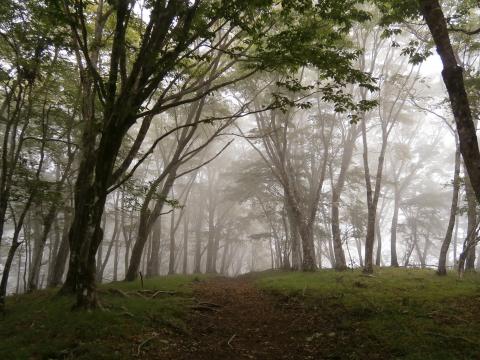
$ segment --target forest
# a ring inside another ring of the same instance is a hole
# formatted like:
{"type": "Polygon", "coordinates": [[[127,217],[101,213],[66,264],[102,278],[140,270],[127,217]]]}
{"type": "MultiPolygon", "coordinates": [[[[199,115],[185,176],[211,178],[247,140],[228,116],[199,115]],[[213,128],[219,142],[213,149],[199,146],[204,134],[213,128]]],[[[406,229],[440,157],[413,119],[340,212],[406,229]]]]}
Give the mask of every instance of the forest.
{"type": "Polygon", "coordinates": [[[475,359],[480,357],[480,155],[477,134],[480,104],[480,4],[471,0],[1,0],[0,15],[0,359],[475,359]]]}

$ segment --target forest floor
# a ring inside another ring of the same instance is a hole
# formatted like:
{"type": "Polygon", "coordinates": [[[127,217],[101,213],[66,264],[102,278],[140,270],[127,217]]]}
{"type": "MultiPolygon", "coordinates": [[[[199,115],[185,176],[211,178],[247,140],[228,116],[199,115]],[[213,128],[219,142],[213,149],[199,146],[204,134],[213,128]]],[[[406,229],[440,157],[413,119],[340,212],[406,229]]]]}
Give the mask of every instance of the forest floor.
{"type": "Polygon", "coordinates": [[[432,270],[378,269],[373,276],[366,276],[357,270],[340,273],[326,270],[313,273],[298,273],[274,271],[244,275],[236,278],[183,276],[172,276],[146,280],[143,289],[139,283],[115,283],[100,287],[100,294],[104,310],[87,313],[68,311],[73,299],[56,297],[51,291],[42,291],[32,294],[10,297],[7,303],[7,314],[0,321],[0,359],[187,359],[191,360],[286,359],[480,359],[480,276],[472,274],[459,281],[453,273],[440,279],[432,270]]]}

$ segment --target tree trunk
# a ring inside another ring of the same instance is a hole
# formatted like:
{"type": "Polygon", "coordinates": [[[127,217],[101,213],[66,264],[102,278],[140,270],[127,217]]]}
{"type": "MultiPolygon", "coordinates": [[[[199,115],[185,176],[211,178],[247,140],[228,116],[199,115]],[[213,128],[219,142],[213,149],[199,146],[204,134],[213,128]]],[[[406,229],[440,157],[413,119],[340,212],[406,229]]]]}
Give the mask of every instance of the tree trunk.
{"type": "Polygon", "coordinates": [[[114,252],[113,271],[113,277],[112,279],[114,282],[118,280],[118,273],[119,253],[119,234],[116,238],[115,241],[114,248],[114,252]]]}
{"type": "Polygon", "coordinates": [[[451,266],[455,269],[456,268],[458,264],[457,259],[457,255],[458,237],[458,233],[459,223],[458,214],[456,217],[455,226],[455,230],[453,242],[453,266],[451,266]]]}
{"type": "MultiPolygon", "coordinates": [[[[480,260],[477,260],[476,267],[476,271],[480,271],[480,260]]],[[[480,247],[478,247],[477,250],[477,259],[480,259],[480,247]]]]}
{"type": "Polygon", "coordinates": [[[376,221],[376,230],[375,232],[377,240],[377,247],[376,260],[375,264],[378,268],[379,267],[381,266],[382,250],[382,241],[380,225],[380,219],[377,218],[376,221]]]}
{"type": "Polygon", "coordinates": [[[362,251],[362,243],[361,239],[356,237],[355,240],[357,251],[359,259],[359,263],[360,267],[364,268],[364,261],[362,251]]]}
{"type": "MultiPolygon", "coordinates": [[[[3,270],[2,276],[0,284],[0,313],[5,304],[5,300],[7,291],[8,281],[10,272],[15,255],[16,251],[21,244],[19,240],[20,233],[22,229],[24,224],[25,218],[33,202],[33,200],[36,192],[32,192],[29,197],[21,213],[17,222],[15,223],[15,227],[11,246],[10,246],[6,261],[4,265],[3,270]]],[[[37,172],[37,181],[38,179],[39,172],[37,172]]],[[[42,151],[42,159],[43,157],[43,149],[42,151]]],[[[40,163],[40,165],[43,161],[43,158],[40,163]]],[[[39,169],[42,167],[39,165],[39,169]]]]}
{"type": "Polygon", "coordinates": [[[56,287],[61,284],[67,260],[69,254],[69,250],[68,231],[69,231],[71,218],[70,213],[71,212],[70,208],[64,208],[64,225],[61,242],[57,253],[54,261],[52,275],[48,287],[56,287]]]}
{"type": "Polygon", "coordinates": [[[377,207],[380,194],[383,168],[387,143],[387,136],[384,128],[383,130],[381,150],[379,156],[374,186],[372,189],[372,183],[370,175],[368,156],[368,150],[366,128],[366,120],[365,118],[361,120],[362,124],[363,158],[365,173],[365,178],[367,193],[367,207],[368,211],[367,218],[367,229],[365,245],[365,256],[364,273],[373,273],[373,256],[375,236],[375,227],[377,214],[377,207]]]}
{"type": "Polygon", "coordinates": [[[217,224],[214,234],[214,239],[212,257],[212,265],[211,263],[212,268],[212,272],[216,274],[217,272],[217,262],[219,247],[220,238],[221,230],[218,223],[217,224]]]}
{"type": "Polygon", "coordinates": [[[223,275],[228,275],[227,272],[228,267],[227,264],[227,256],[229,252],[230,248],[230,241],[228,233],[225,239],[224,249],[223,250],[221,263],[220,272],[223,275]]]}
{"type": "MultiPolygon", "coordinates": [[[[96,293],[95,274],[95,256],[103,238],[103,230],[101,226],[102,217],[111,180],[114,164],[126,129],[118,129],[116,125],[116,118],[111,118],[103,132],[110,136],[102,136],[98,149],[92,148],[96,142],[96,134],[93,129],[84,133],[82,159],[80,164],[74,192],[75,202],[75,211],[69,234],[70,252],[70,261],[66,280],[61,290],[62,294],[76,293],[77,297],[75,308],[82,309],[94,309],[98,304],[96,293]]],[[[94,121],[93,115],[88,115],[87,119],[94,121]]],[[[89,104],[89,112],[93,108],[93,104],[89,104]]]]}
{"type": "Polygon", "coordinates": [[[456,215],[458,207],[458,198],[460,186],[460,165],[461,161],[460,156],[460,149],[458,143],[457,145],[455,155],[455,162],[453,184],[453,188],[451,205],[450,212],[449,222],[447,228],[446,234],[441,247],[439,258],[437,273],[439,275],[446,275],[447,271],[446,266],[448,253],[455,225],[456,215]]]}
{"type": "MultiPolygon", "coordinates": [[[[182,272],[185,276],[186,275],[188,271],[188,250],[189,230],[189,218],[188,213],[184,213],[183,226],[184,224],[183,231],[183,263],[182,272]]],[[[183,210],[186,211],[188,210],[183,210]]]]}
{"type": "Polygon", "coordinates": [[[107,252],[103,261],[101,260],[100,264],[100,268],[98,273],[97,280],[98,282],[102,282],[105,270],[109,261],[111,253],[112,250],[114,245],[118,244],[118,240],[120,232],[119,229],[120,223],[119,225],[118,211],[117,207],[118,203],[118,197],[116,200],[114,214],[114,227],[112,235],[111,240],[108,247],[107,252]]]}
{"type": "Polygon", "coordinates": [[[17,277],[15,294],[19,295],[20,287],[21,269],[21,259],[22,261],[21,247],[19,251],[18,250],[17,268],[17,277]]]}
{"type": "Polygon", "coordinates": [[[286,198],[285,203],[286,203],[287,215],[290,233],[291,246],[292,258],[292,267],[291,265],[292,270],[298,270],[302,269],[302,256],[300,240],[299,235],[298,224],[293,212],[292,206],[290,204],[288,198],[286,198]]]}
{"type": "Polygon", "coordinates": [[[176,251],[175,244],[175,211],[174,209],[171,213],[170,222],[170,231],[169,252],[169,265],[168,274],[170,275],[175,274],[175,265],[176,251]]]}
{"type": "MultiPolygon", "coordinates": [[[[465,187],[467,203],[467,234],[473,234],[477,225],[477,202],[473,188],[470,180],[467,175],[465,178],[465,187]]],[[[467,271],[474,270],[475,254],[475,248],[474,241],[476,240],[474,236],[467,236],[466,242],[468,249],[465,259],[465,270],[467,271]],[[472,245],[469,243],[472,242],[472,245]]]]}
{"type": "MultiPolygon", "coordinates": [[[[55,219],[57,211],[57,203],[51,205],[46,216],[44,220],[43,229],[39,239],[38,239],[33,256],[32,263],[29,274],[28,285],[28,291],[30,292],[36,290],[38,287],[38,279],[40,272],[41,268],[41,264],[44,250],[50,231],[55,219]]],[[[36,236],[40,236],[37,233],[36,236]]]]}
{"type": "Polygon", "coordinates": [[[397,184],[395,185],[394,202],[394,210],[392,218],[391,227],[391,239],[390,244],[391,260],[390,267],[399,267],[397,255],[397,235],[398,219],[400,204],[400,194],[397,188],[397,184]]]}
{"type": "Polygon", "coordinates": [[[54,226],[54,241],[49,255],[48,268],[47,282],[47,286],[49,286],[52,276],[53,272],[53,268],[55,261],[60,245],[62,237],[60,224],[59,222],[58,213],[57,211],[57,216],[55,217],[54,226]]]}
{"type": "Polygon", "coordinates": [[[137,241],[135,241],[129,266],[125,278],[126,281],[132,281],[137,278],[143,252],[146,243],[153,226],[159,217],[163,208],[168,195],[172,187],[176,177],[176,172],[178,168],[179,164],[175,167],[171,168],[161,190],[156,196],[157,198],[153,209],[151,212],[148,207],[148,202],[144,203],[141,210],[137,241]]]}
{"type": "Polygon", "coordinates": [[[332,190],[331,221],[332,234],[333,238],[335,261],[335,269],[338,271],[346,270],[347,266],[345,256],[342,245],[339,216],[339,209],[341,197],[341,194],[343,190],[346,178],[347,171],[350,165],[352,157],[357,133],[356,126],[352,125],[349,130],[344,146],[340,171],[337,181],[332,190]]]}
{"type": "Polygon", "coordinates": [[[153,228],[152,241],[152,249],[150,258],[148,262],[147,271],[147,277],[154,277],[160,275],[160,266],[159,259],[160,255],[161,239],[161,217],[159,217],[155,223],[153,228]]]}
{"type": "Polygon", "coordinates": [[[202,252],[201,254],[202,238],[202,231],[203,211],[201,206],[199,204],[197,211],[197,218],[195,226],[195,246],[194,269],[194,273],[201,273],[201,260],[202,252]]]}
{"type": "Polygon", "coordinates": [[[286,202],[284,199],[284,205],[282,211],[282,221],[284,232],[285,239],[283,252],[282,257],[283,255],[283,261],[282,261],[284,269],[289,270],[292,268],[290,261],[290,255],[292,251],[292,244],[291,235],[292,235],[290,230],[289,223],[287,220],[287,215],[288,217],[286,206],[287,208],[286,202]]]}
{"type": "Polygon", "coordinates": [[[214,199],[215,195],[213,192],[212,185],[209,183],[208,219],[208,239],[207,244],[206,267],[206,273],[215,273],[215,269],[213,269],[213,258],[215,235],[215,209],[216,205],[214,199]]]}
{"type": "Polygon", "coordinates": [[[455,119],[461,152],[477,201],[480,201],[480,155],[476,133],[476,129],[473,120],[470,106],[464,83],[462,67],[458,65],[456,57],[450,41],[447,24],[442,9],[438,0],[419,0],[420,9],[430,30],[438,52],[443,64],[442,76],[449,95],[453,114],[455,119]]]}

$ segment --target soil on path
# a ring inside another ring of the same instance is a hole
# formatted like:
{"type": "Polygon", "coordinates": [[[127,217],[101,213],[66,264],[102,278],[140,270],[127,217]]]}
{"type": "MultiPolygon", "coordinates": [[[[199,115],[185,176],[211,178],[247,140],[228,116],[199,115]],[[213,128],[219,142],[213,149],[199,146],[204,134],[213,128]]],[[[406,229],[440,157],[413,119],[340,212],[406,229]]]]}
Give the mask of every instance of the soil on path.
{"type": "MultiPolygon", "coordinates": [[[[344,345],[362,347],[355,339],[355,332],[350,329],[341,329],[337,315],[329,311],[323,311],[321,304],[306,307],[300,299],[275,296],[260,291],[253,285],[251,277],[246,276],[233,279],[217,278],[201,282],[195,286],[195,298],[199,306],[192,307],[192,312],[187,322],[188,334],[179,335],[171,346],[166,346],[157,358],[200,360],[271,359],[363,359],[361,352],[349,353],[344,345]]],[[[382,358],[379,354],[369,354],[368,359],[382,358]]]]}

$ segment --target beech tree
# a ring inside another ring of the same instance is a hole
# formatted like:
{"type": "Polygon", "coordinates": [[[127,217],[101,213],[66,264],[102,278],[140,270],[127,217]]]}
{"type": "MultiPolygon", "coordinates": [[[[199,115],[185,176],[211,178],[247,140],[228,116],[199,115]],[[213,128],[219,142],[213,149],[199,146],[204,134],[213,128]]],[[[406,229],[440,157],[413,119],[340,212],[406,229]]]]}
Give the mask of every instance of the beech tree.
{"type": "MultiPolygon", "coordinates": [[[[389,1],[380,0],[376,2],[384,14],[383,23],[387,25],[422,16],[428,26],[438,54],[443,64],[442,77],[447,89],[456,125],[456,129],[459,139],[460,149],[467,171],[472,183],[472,187],[478,200],[480,199],[480,153],[471,108],[464,81],[464,71],[456,56],[449,31],[459,31],[469,35],[474,36],[479,33],[478,29],[459,28],[454,26],[450,26],[445,16],[439,0],[411,0],[403,2],[400,6],[394,5],[389,1]]],[[[471,8],[475,5],[466,5],[471,8]]],[[[419,56],[424,54],[415,54],[419,56]]]]}
{"type": "MultiPolygon", "coordinates": [[[[280,9],[268,1],[250,5],[243,2],[214,3],[199,1],[189,3],[182,1],[155,1],[147,4],[149,19],[145,23],[134,11],[135,2],[123,1],[108,4],[100,0],[94,10],[80,1],[58,1],[58,10],[72,36],[82,83],[82,121],[84,125],[81,146],[80,162],[75,190],[75,212],[70,231],[70,263],[66,281],[62,289],[63,293],[77,292],[77,307],[90,308],[96,305],[94,256],[103,236],[101,219],[108,191],[118,181],[129,166],[145,135],[141,130],[129,153],[121,164],[115,164],[124,137],[135,122],[141,119],[143,128],[148,128],[154,116],[180,104],[193,102],[233,80],[217,80],[206,91],[199,75],[185,80],[185,73],[195,72],[187,62],[194,56],[196,60],[194,67],[200,73],[209,71],[210,52],[206,51],[199,58],[195,50],[206,44],[216,46],[215,37],[218,30],[227,28],[223,33],[240,39],[237,50],[230,54],[233,58],[239,56],[255,42],[257,55],[252,65],[265,68],[278,66],[278,61],[295,62],[296,58],[288,55],[311,48],[312,44],[320,40],[332,41],[327,35],[318,39],[316,29],[313,22],[331,22],[331,35],[348,28],[352,20],[366,18],[365,14],[351,6],[356,2],[346,1],[331,3],[334,9],[350,9],[342,12],[331,11],[331,7],[318,6],[292,2],[280,9]],[[308,18],[297,26],[285,27],[289,16],[299,16],[300,9],[308,18]],[[138,34],[139,42],[129,39],[130,31],[138,34]],[[280,26],[270,36],[268,31],[274,23],[280,26]],[[109,30],[106,20],[111,17],[115,23],[109,30]],[[303,42],[297,42],[298,31],[303,31],[303,42]],[[112,34],[112,42],[104,43],[108,32],[112,34]],[[87,24],[93,18],[93,32],[87,24]]],[[[350,54],[333,51],[332,47],[322,47],[317,54],[304,52],[302,62],[314,61],[325,67],[325,63],[319,55],[331,54],[349,60],[350,54]]],[[[346,63],[337,62],[333,64],[342,72],[346,63]]],[[[239,75],[244,78],[254,72],[255,68],[239,75]]]]}
{"type": "Polygon", "coordinates": [[[4,0],[0,8],[0,303],[11,293],[61,286],[60,294],[76,296],[75,309],[92,309],[98,306],[96,283],[180,273],[217,273],[232,275],[271,268],[312,271],[329,266],[339,271],[360,267],[369,274],[376,265],[437,267],[439,274],[446,274],[452,254],[459,271],[475,270],[478,239],[478,148],[475,130],[480,94],[478,55],[478,10],[470,0],[341,1],[267,0],[250,1],[196,0],[115,0],[4,0]],[[436,45],[440,57],[431,56],[436,45]]]}

